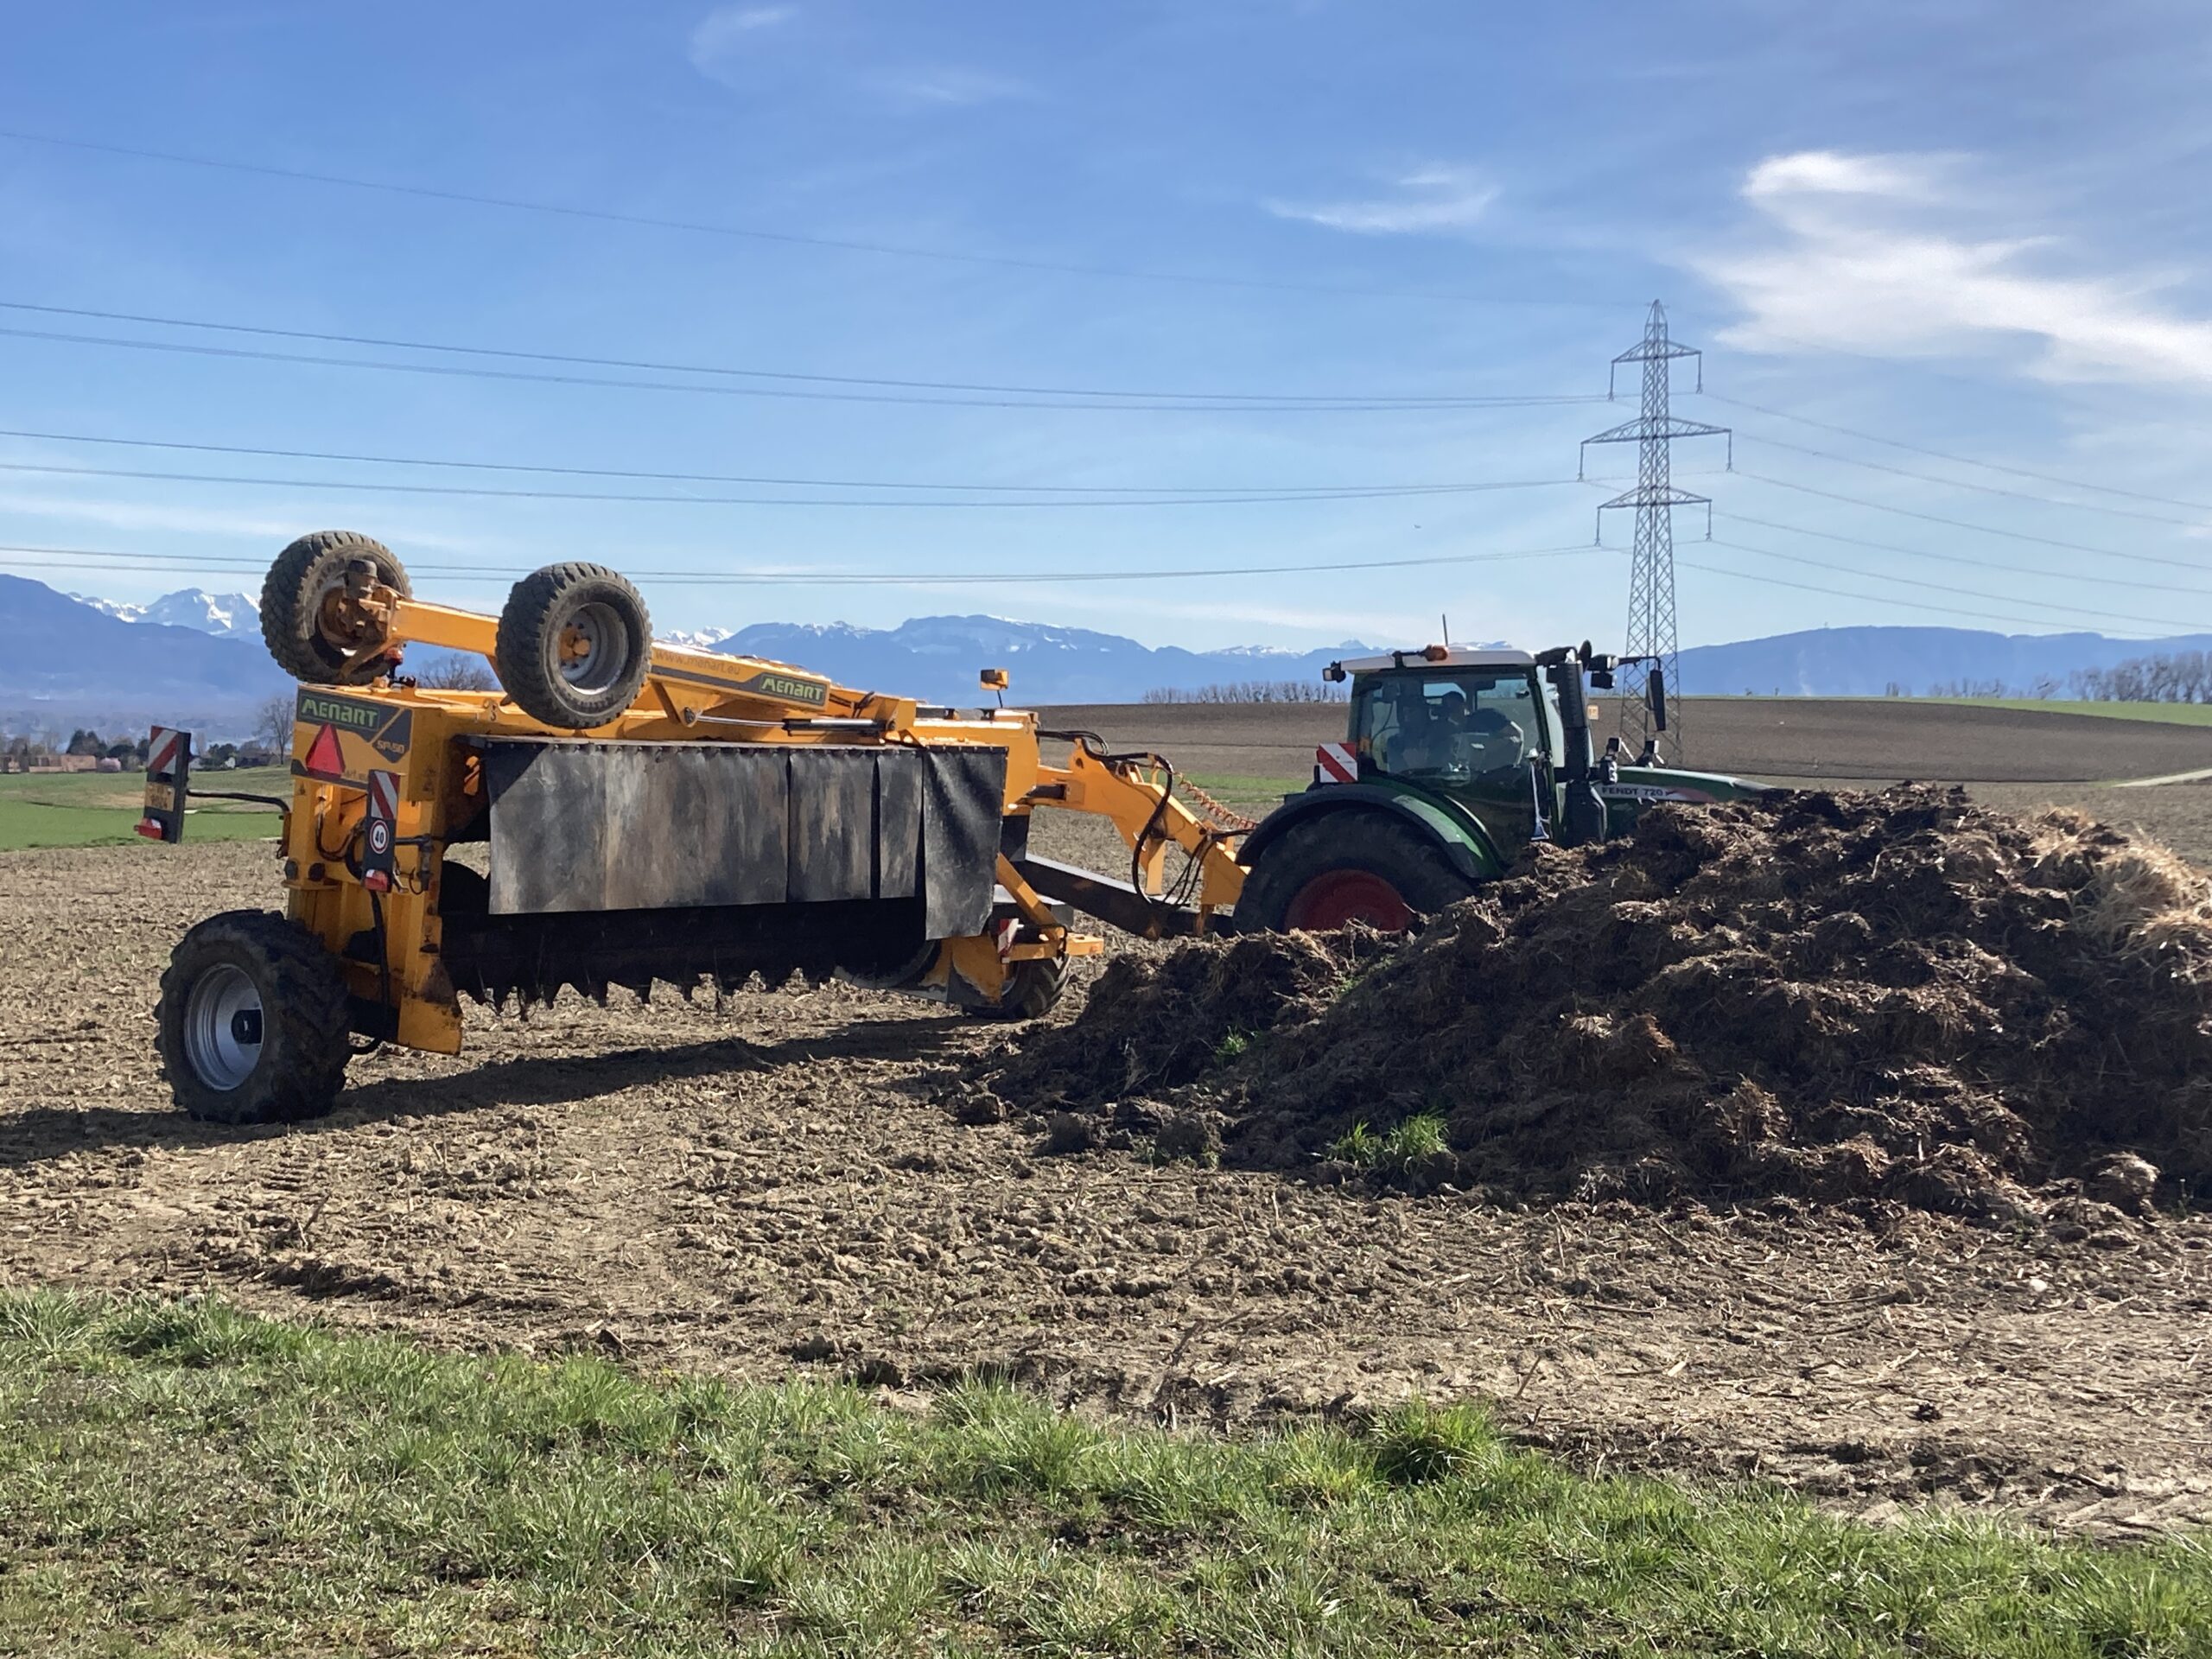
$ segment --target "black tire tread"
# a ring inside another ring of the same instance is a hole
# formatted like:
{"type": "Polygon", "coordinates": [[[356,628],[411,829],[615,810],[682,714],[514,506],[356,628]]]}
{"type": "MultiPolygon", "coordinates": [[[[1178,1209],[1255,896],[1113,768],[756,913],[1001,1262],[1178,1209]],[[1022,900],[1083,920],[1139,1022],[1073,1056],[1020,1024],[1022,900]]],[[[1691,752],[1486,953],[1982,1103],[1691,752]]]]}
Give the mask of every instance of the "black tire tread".
{"type": "Polygon", "coordinates": [[[1338,809],[1293,825],[1263,851],[1247,878],[1234,913],[1240,931],[1283,931],[1291,903],[1313,879],[1330,869],[1357,867],[1389,879],[1414,912],[1431,915],[1474,892],[1474,885],[1450,864],[1436,841],[1396,817],[1376,810],[1338,809]]]}
{"type": "MultiPolygon", "coordinates": [[[[273,563],[263,583],[259,619],[264,641],[276,662],[297,681],[312,684],[343,683],[337,669],[344,658],[320,640],[315,631],[314,614],[333,565],[361,556],[377,563],[382,580],[405,597],[412,597],[411,586],[402,564],[382,543],[353,531],[323,531],[303,535],[286,546],[273,563]]],[[[362,677],[374,677],[365,664],[362,677]]]]}
{"type": "Polygon", "coordinates": [[[588,562],[567,562],[542,568],[515,583],[498,620],[494,662],[503,690],[525,714],[550,726],[583,730],[608,722],[631,706],[650,669],[652,639],[650,620],[642,597],[627,580],[607,567],[588,562]],[[638,632],[636,660],[620,681],[595,697],[583,698],[551,671],[548,626],[578,588],[601,585],[609,590],[599,596],[634,610],[638,632]]]}
{"type": "Polygon", "coordinates": [[[176,947],[161,981],[157,1046],[176,1105],[195,1119],[238,1125],[286,1122],[323,1115],[331,1109],[342,1090],[351,1045],[349,995],[335,960],[312,935],[281,914],[263,911],[233,911],[210,917],[192,928],[176,947]],[[181,1022],[192,982],[215,959],[238,962],[253,975],[263,995],[264,1059],[254,1075],[229,1092],[206,1088],[193,1077],[182,1040],[181,1022]]]}
{"type": "Polygon", "coordinates": [[[998,1002],[988,1007],[965,1007],[963,1011],[976,1018],[1007,1021],[1039,1019],[1050,1013],[1064,995],[1071,977],[1071,960],[1063,957],[1052,960],[1025,960],[1010,964],[1007,980],[998,1002]]]}

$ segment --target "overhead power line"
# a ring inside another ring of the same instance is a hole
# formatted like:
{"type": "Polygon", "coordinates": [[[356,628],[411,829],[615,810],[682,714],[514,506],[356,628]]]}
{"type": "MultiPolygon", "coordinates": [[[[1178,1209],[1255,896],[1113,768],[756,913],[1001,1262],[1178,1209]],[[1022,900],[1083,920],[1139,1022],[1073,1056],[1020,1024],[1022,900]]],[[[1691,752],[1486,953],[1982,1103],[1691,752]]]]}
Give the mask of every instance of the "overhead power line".
{"type": "Polygon", "coordinates": [[[2212,567],[2204,563],[2168,559],[1957,519],[1808,486],[1739,468],[1737,475],[1746,480],[1836,502],[2007,539],[2107,557],[2168,565],[2200,571],[2212,567]]]}
{"type": "Polygon", "coordinates": [[[671,505],[953,510],[1015,510],[1237,505],[1402,499],[1514,489],[1573,486],[1580,481],[1568,479],[1507,480],[1459,485],[1308,491],[1290,489],[1242,495],[1137,496],[1119,494],[1087,499],[1055,496],[1037,499],[918,497],[747,496],[497,488],[476,486],[296,478],[85,467],[45,462],[0,461],[0,472],[324,491],[490,499],[671,505]]]}
{"type": "Polygon", "coordinates": [[[1785,410],[1708,392],[1702,394],[1716,402],[1910,453],[2044,483],[2188,509],[2212,512],[2212,504],[2092,482],[1928,448],[1785,410]]]}
{"type": "Polygon", "coordinates": [[[2152,513],[2131,508],[2056,498],[2006,486],[1945,477],[1787,442],[1762,433],[1745,434],[1757,444],[1890,475],[1980,493],[2182,528],[2196,528],[2202,521],[2152,513]]]}
{"type": "Polygon", "coordinates": [[[1616,309],[1621,301],[1399,289],[1155,270],[821,236],[586,207],[231,160],[16,130],[0,130],[2,140],[463,205],[775,244],[968,265],[1193,286],[1368,297],[1407,298],[1543,308],[1616,309]]]}
{"type": "MultiPolygon", "coordinates": [[[[631,570],[625,573],[635,580],[696,586],[748,585],[915,586],[1021,585],[1200,579],[1293,574],[1337,574],[1363,570],[1475,564],[1603,554],[1610,550],[1586,543],[1532,550],[1323,563],[1068,571],[937,571],[918,570],[849,572],[794,569],[724,571],[631,570]]],[[[174,556],[131,551],[0,545],[0,563],[23,569],[62,569],[92,574],[101,571],[192,574],[260,574],[266,564],[211,556],[174,556]],[[85,560],[114,561],[87,568],[85,560]]],[[[517,569],[410,563],[410,575],[499,582],[512,582],[520,572],[517,569]]]]}
{"type": "Polygon", "coordinates": [[[1003,397],[944,397],[639,379],[497,369],[487,365],[408,362],[222,346],[183,341],[143,340],[0,326],[0,336],[219,358],[521,382],[810,401],[976,408],[1079,410],[1164,413],[1399,413],[1577,404],[1604,401],[1592,397],[1542,396],[1472,400],[1448,406],[1386,403],[1297,404],[1173,402],[1157,403],[1033,399],[1003,397]]]}
{"type": "MultiPolygon", "coordinates": [[[[1984,608],[1969,609],[1900,598],[1893,594],[1872,594],[1702,563],[1691,559],[1680,559],[1679,566],[1736,581],[1745,581],[1915,611],[1968,617],[1985,623],[1994,620],[2019,622],[2031,626],[2046,628],[2052,626],[2049,618],[2031,618],[1991,612],[1984,608]]],[[[2127,630],[2116,630],[2119,636],[2150,639],[2164,636],[2127,630]]]]}
{"type": "Polygon", "coordinates": [[[1427,483],[1294,486],[1108,486],[949,483],[671,472],[338,452],[1,429],[0,438],[232,455],[509,474],[613,479],[654,482],[724,484],[796,488],[890,490],[1037,495],[1204,497],[1223,495],[1265,495],[1294,490],[1300,496],[1443,493],[1474,489],[1533,486],[1559,480],[1506,481],[1490,484],[1427,483]]]}
{"type": "Polygon", "coordinates": [[[1220,404],[1265,404],[1452,409],[1498,404],[1518,406],[1529,402],[1579,404],[1605,401],[1592,394],[1522,395],[1355,393],[1334,394],[1214,392],[1109,389],[844,375],[600,356],[346,334],[0,300],[0,309],[296,340],[603,368],[899,391],[1108,400],[1116,406],[1127,400],[1220,404]]]}
{"type": "MultiPolygon", "coordinates": [[[[2056,611],[2067,617],[2092,617],[2158,626],[2174,626],[2171,619],[2113,613],[2074,604],[2035,601],[2016,593],[2002,594],[1934,582],[1888,572],[1870,572],[1851,566],[1717,537],[1713,544],[1731,547],[1736,550],[1829,571],[1866,576],[1885,582],[2035,609],[2056,611]]],[[[2182,623],[2178,626],[2190,631],[2212,631],[2212,624],[2182,623]]]]}
{"type": "MultiPolygon", "coordinates": [[[[2115,586],[2196,596],[2212,602],[2212,588],[2115,576],[2101,571],[2063,571],[2023,566],[2019,563],[1894,544],[1807,526],[1760,518],[1731,510],[1727,515],[1728,521],[1794,535],[1803,535],[1915,558],[1968,566],[2038,579],[2082,582],[2101,588],[2115,586]]],[[[2183,564],[2183,568],[2202,570],[2202,567],[2183,564]]]]}

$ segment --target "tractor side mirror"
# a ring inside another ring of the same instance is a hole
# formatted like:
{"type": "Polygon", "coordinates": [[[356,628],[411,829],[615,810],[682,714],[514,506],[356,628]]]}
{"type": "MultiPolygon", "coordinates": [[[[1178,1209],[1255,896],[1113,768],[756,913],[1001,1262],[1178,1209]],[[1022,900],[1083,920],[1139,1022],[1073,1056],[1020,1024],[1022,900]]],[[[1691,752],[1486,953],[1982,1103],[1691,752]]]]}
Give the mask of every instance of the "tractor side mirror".
{"type": "Polygon", "coordinates": [[[1655,730],[1663,732],[1668,729],[1666,692],[1663,667],[1654,663],[1649,671],[1645,688],[1646,699],[1655,730]]]}
{"type": "Polygon", "coordinates": [[[1593,669],[1589,675],[1589,683],[1592,690],[1611,690],[1615,688],[1615,677],[1611,669],[1593,669]]]}
{"type": "Polygon", "coordinates": [[[981,688],[988,690],[1004,691],[1010,683],[1008,672],[1005,668],[985,668],[980,671],[979,681],[981,688]]]}

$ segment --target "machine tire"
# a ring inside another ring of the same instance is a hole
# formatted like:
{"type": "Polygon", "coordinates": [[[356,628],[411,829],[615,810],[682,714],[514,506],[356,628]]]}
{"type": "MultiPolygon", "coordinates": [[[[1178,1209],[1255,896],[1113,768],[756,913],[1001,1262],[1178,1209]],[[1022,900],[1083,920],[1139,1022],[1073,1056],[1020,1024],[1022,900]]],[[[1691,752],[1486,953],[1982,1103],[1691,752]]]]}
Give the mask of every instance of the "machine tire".
{"type": "Polygon", "coordinates": [[[997,1003],[987,1007],[964,1007],[963,1011],[976,1018],[1007,1021],[1042,1018],[1056,1007],[1071,980],[1071,960],[1064,957],[1056,960],[1025,960],[1011,964],[1006,985],[997,1003]]]}
{"type": "Polygon", "coordinates": [[[381,656],[360,665],[350,677],[341,674],[341,666],[353,648],[342,639],[332,636],[324,602],[343,582],[351,560],[366,558],[377,568],[379,580],[405,597],[412,597],[409,579],[400,562],[380,543],[353,531],[327,531],[302,536],[283,549],[264,580],[259,620],[264,641],[276,662],[296,680],[309,684],[364,683],[387,670],[390,659],[381,656]]]}
{"type": "Polygon", "coordinates": [[[350,1049],[349,998],[336,961],[315,938],[280,914],[237,910],[212,917],[194,926],[177,944],[163,976],[156,1013],[158,1047],[176,1105],[195,1119],[235,1125],[276,1122],[320,1116],[330,1110],[341,1090],[350,1049]]]}
{"type": "Polygon", "coordinates": [[[652,633],[646,607],[635,588],[616,572],[591,563],[567,563],[543,568],[515,584],[498,620],[495,663],[504,691],[525,714],[550,726],[579,730],[605,725],[628,708],[642,686],[651,664],[652,633]]]}
{"type": "Polygon", "coordinates": [[[1435,842],[1408,824],[1376,812],[1338,810],[1294,825],[1265,850],[1247,879],[1235,912],[1240,931],[1325,931],[1357,918],[1389,931],[1403,931],[1419,916],[1433,913],[1471,893],[1475,885],[1452,867],[1435,842]]]}

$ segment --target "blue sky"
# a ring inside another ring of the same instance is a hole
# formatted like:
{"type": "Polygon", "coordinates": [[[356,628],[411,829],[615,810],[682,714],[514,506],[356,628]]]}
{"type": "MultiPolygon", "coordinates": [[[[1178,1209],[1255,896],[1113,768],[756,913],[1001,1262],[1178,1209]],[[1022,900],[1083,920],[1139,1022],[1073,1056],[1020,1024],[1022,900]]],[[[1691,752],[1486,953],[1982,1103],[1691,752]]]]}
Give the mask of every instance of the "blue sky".
{"type": "MultiPolygon", "coordinates": [[[[1085,6],[791,0],[772,3],[12,6],[0,124],[16,133],[811,239],[785,241],[498,207],[0,137],[0,301],[510,350],[858,378],[1307,398],[1594,394],[1659,296],[1719,398],[1681,397],[1677,413],[1737,427],[1736,475],[1711,440],[1677,447],[1677,481],[1716,498],[1716,545],[1700,512],[1679,516],[1683,644],[1869,620],[2152,633],[2212,626],[2204,448],[2212,370],[2206,213],[2212,17],[2182,3],[1570,4],[1543,8],[1343,0],[1177,0],[1085,6]],[[2018,469],[1965,467],[1832,427],[2018,469]],[[982,257],[936,259],[822,242],[982,257]]],[[[563,467],[987,487],[1291,491],[1404,484],[1538,483],[1451,495],[1041,508],[499,499],[362,489],[367,483],[757,495],[753,486],[594,482],[0,438],[0,543],[133,554],[98,575],[48,555],[0,554],[0,568],[126,599],[188,585],[245,588],[290,534],[336,524],[379,534],[421,570],[426,594],[490,607],[524,569],[576,556],[637,571],[663,628],[988,610],[1195,645],[1427,638],[1445,610],[1461,637],[1617,639],[1625,613],[1627,514],[1607,515],[1608,551],[1583,552],[1600,492],[1573,482],[1579,439],[1633,412],[1629,404],[1370,410],[1011,408],[728,395],[774,383],[636,372],[722,391],[651,391],[146,350],[0,333],[0,425],[16,431],[563,467]],[[1338,566],[1306,574],[1133,582],[732,585],[730,572],[1073,574],[1259,564],[1338,566]],[[349,488],[82,476],[39,466],[340,481],[349,488]]],[[[466,359],[0,309],[0,328],[454,366],[466,359]]],[[[1619,478],[1633,454],[1593,449],[1592,468],[1619,478]]],[[[505,371],[621,374],[476,359],[505,371]]]]}

